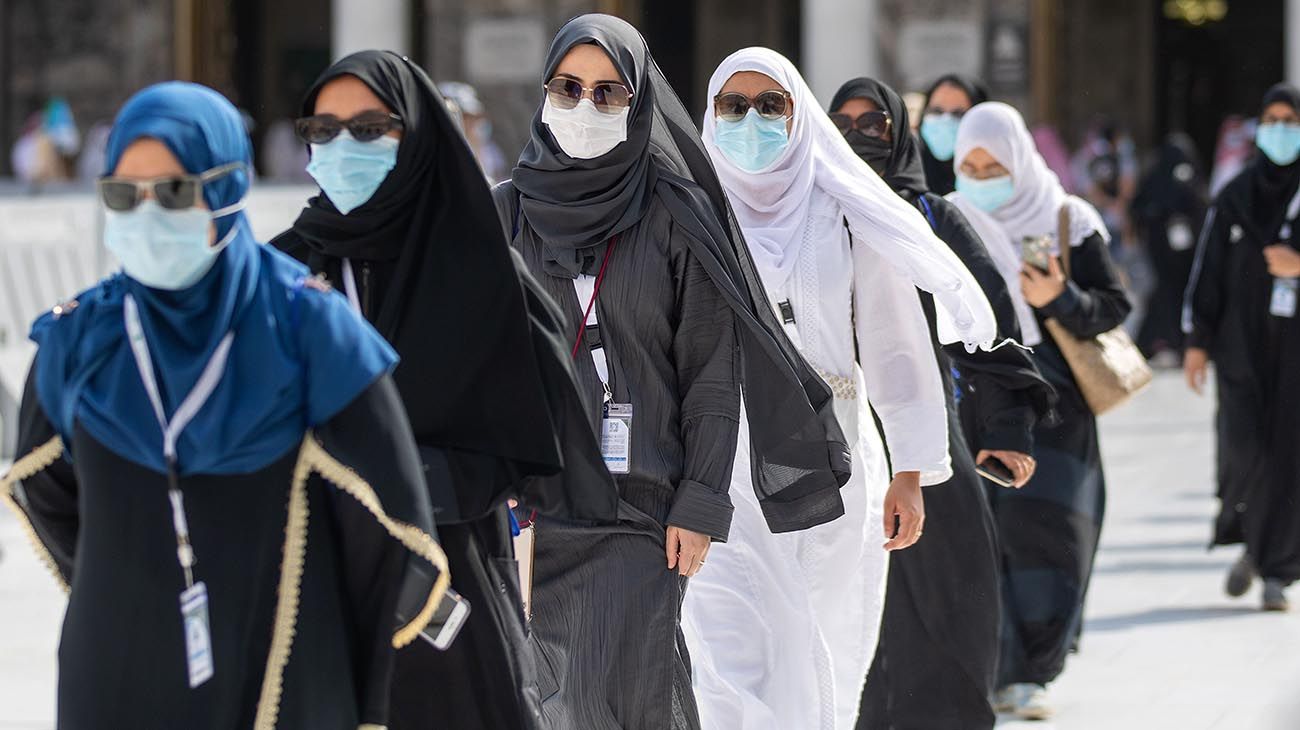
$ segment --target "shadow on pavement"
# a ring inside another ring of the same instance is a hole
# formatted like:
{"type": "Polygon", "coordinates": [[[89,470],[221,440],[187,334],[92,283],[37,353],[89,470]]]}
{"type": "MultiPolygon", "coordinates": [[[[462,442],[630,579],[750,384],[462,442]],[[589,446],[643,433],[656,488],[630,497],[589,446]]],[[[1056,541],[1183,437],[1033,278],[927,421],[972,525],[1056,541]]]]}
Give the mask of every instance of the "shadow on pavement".
{"type": "Polygon", "coordinates": [[[1084,632],[1099,632],[1132,629],[1146,626],[1254,616],[1258,616],[1261,612],[1257,608],[1244,606],[1240,607],[1217,606],[1211,607],[1184,607],[1154,608],[1132,613],[1097,618],[1086,621],[1084,632]]]}

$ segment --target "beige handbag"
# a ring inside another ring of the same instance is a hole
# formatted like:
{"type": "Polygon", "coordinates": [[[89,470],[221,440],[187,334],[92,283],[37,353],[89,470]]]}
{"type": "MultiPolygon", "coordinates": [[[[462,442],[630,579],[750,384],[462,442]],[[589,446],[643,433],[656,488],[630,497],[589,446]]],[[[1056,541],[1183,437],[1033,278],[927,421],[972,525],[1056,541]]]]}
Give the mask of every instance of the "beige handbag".
{"type": "MultiPolygon", "coordinates": [[[[1090,410],[1099,416],[1122,404],[1145,388],[1152,380],[1152,372],[1144,357],[1122,325],[1092,338],[1079,339],[1053,318],[1045,322],[1048,331],[1062,353],[1090,410]]],[[[1069,231],[1070,223],[1068,207],[1062,206],[1059,215],[1058,244],[1062,266],[1068,282],[1071,276],[1069,231]]]]}

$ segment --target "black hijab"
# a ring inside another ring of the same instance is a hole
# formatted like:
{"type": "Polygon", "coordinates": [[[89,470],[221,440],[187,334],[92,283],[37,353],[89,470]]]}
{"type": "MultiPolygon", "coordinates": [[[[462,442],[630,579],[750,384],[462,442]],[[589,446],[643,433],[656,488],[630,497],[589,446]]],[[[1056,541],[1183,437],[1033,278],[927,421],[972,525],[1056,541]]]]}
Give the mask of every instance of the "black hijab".
{"type": "MultiPolygon", "coordinates": [[[[953,167],[953,160],[940,161],[926,148],[922,139],[921,148],[925,174],[929,189],[939,195],[947,195],[955,190],[955,173],[953,167]]],[[[972,106],[988,101],[990,97],[986,86],[976,78],[960,73],[949,73],[940,77],[933,82],[926,93],[923,115],[930,105],[933,94],[941,85],[948,84],[961,88],[970,99],[972,106]]]]}
{"type": "MultiPolygon", "coordinates": [[[[859,98],[868,100],[887,113],[891,120],[892,144],[881,177],[893,189],[907,199],[928,191],[919,142],[911,132],[908,111],[901,97],[890,87],[874,79],[859,77],[845,83],[836,93],[831,102],[830,111],[834,112],[851,99],[859,98]]],[[[870,164],[865,153],[869,152],[871,140],[857,130],[852,130],[846,138],[856,153],[870,164]]]]}
{"type": "MultiPolygon", "coordinates": [[[[1287,205],[1300,187],[1300,159],[1286,166],[1278,166],[1264,154],[1258,152],[1247,168],[1221,192],[1219,204],[1231,210],[1243,226],[1249,229],[1257,240],[1268,243],[1276,241],[1277,233],[1284,222],[1287,205]]],[[[1300,113],[1300,91],[1288,83],[1277,83],[1265,93],[1260,108],[1261,112],[1274,103],[1285,103],[1300,113]]]]}
{"type": "Polygon", "coordinates": [[[608,154],[594,160],[574,160],[561,153],[537,114],[534,119],[532,139],[514,172],[514,184],[519,193],[523,220],[553,251],[580,248],[584,259],[592,258],[587,247],[602,245],[606,237],[637,223],[655,197],[665,206],[688,246],[736,315],[741,353],[743,392],[750,428],[754,486],[770,529],[775,532],[798,530],[829,521],[844,513],[838,490],[850,477],[849,450],[834,413],[831,391],[788,339],[774,312],[694,122],[652,58],[641,34],[625,21],[608,15],[590,14],[574,18],[559,31],[548,55],[546,78],[574,45],[593,42],[605,50],[634,93],[627,140],[608,154]]]}
{"type": "Polygon", "coordinates": [[[545,242],[548,273],[573,277],[590,268],[602,254],[608,239],[638,223],[650,205],[656,180],[654,163],[646,152],[651,137],[655,90],[649,79],[648,65],[653,63],[641,34],[625,23],[580,22],[585,16],[564,25],[554,40],[546,60],[543,83],[551,79],[563,58],[573,46],[591,42],[604,49],[633,95],[628,116],[627,140],[596,159],[575,159],[562,152],[543,120],[541,106],[533,117],[530,140],[522,153],[512,176],[525,216],[545,242]]]}
{"type": "Polygon", "coordinates": [[[1205,207],[1204,194],[1205,182],[1202,168],[1194,142],[1185,132],[1173,132],[1168,135],[1158,151],[1155,159],[1139,186],[1138,192],[1131,205],[1132,214],[1139,220],[1161,222],[1176,214],[1198,217],[1205,207]]]}
{"type": "MultiPolygon", "coordinates": [[[[320,76],[304,98],[303,114],[313,114],[318,93],[327,83],[345,74],[359,78],[405,123],[396,165],[372,198],[346,216],[340,213],[323,193],[311,199],[291,229],[272,242],[337,281],[341,258],[364,262],[372,270],[370,285],[376,304],[369,317],[402,358],[393,376],[406,406],[416,440],[426,457],[426,468],[449,469],[455,495],[436,493],[447,479],[430,479],[441,523],[473,519],[489,511],[521,477],[557,473],[563,465],[558,422],[564,375],[574,379],[569,361],[540,362],[557,356],[529,323],[545,312],[530,312],[525,287],[500,228],[488,186],[464,138],[427,73],[406,58],[388,51],[362,51],[338,61],[320,76]]],[[[598,508],[595,501],[586,506],[603,514],[609,505],[598,508]]],[[[578,397],[575,383],[569,382],[573,399],[578,397]]],[[[581,507],[582,499],[565,500],[581,507]]]]}

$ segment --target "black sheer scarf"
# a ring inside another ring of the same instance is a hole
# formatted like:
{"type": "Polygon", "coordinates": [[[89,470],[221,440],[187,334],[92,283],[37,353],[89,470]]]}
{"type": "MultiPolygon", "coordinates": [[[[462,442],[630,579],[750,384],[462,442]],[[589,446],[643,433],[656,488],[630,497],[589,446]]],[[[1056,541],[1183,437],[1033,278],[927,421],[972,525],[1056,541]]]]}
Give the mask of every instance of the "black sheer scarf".
{"type": "MultiPolygon", "coordinates": [[[[889,87],[874,79],[859,77],[846,82],[836,93],[830,104],[830,111],[834,112],[851,99],[858,98],[869,100],[889,115],[892,122],[892,149],[881,178],[894,190],[901,193],[905,191],[913,196],[928,191],[920,144],[912,133],[907,108],[900,96],[889,87]]],[[[847,138],[855,152],[866,159],[853,137],[863,135],[854,129],[847,138]]]]}
{"type": "Polygon", "coordinates": [[[591,160],[573,160],[561,152],[538,115],[534,118],[532,139],[513,175],[522,208],[521,225],[531,226],[552,251],[578,247],[587,263],[609,235],[639,222],[654,195],[664,204],[691,250],[736,314],[740,339],[745,405],[749,421],[754,486],[770,528],[775,532],[798,530],[829,521],[844,513],[838,490],[850,477],[850,456],[844,435],[834,415],[831,391],[789,341],[775,315],[695,125],[650,54],[641,33],[624,21],[608,15],[590,14],[573,19],[559,31],[548,55],[547,78],[572,46],[592,42],[605,50],[634,94],[627,140],[607,155],[591,160]]]}
{"type": "MultiPolygon", "coordinates": [[[[428,469],[449,472],[451,479],[430,479],[441,523],[474,519],[487,513],[525,476],[556,474],[570,458],[602,464],[594,437],[567,432],[564,414],[581,404],[571,361],[556,354],[564,348],[548,340],[564,336],[546,329],[559,321],[519,271],[498,223],[489,188],[463,136],[427,74],[407,58],[388,51],[362,51],[340,60],[323,73],[304,98],[303,114],[313,114],[316,98],[325,83],[344,75],[359,77],[405,124],[396,165],[369,202],[343,216],[323,193],[311,199],[293,226],[271,243],[335,278],[344,257],[373,267],[370,285],[375,308],[366,314],[402,357],[394,376],[428,469]],[[438,485],[450,482],[455,494],[437,494],[438,485]]],[[[522,495],[532,506],[574,519],[612,519],[616,509],[612,481],[597,479],[583,493],[522,495]]]]}
{"type": "MultiPolygon", "coordinates": [[[[953,167],[953,160],[940,161],[926,148],[922,140],[921,147],[924,170],[929,189],[939,195],[945,195],[955,190],[955,173],[953,167]]],[[[942,76],[935,80],[926,92],[925,109],[929,108],[933,94],[938,87],[945,84],[950,84],[963,89],[971,101],[972,106],[989,100],[990,96],[985,85],[973,77],[958,73],[950,73],[942,76]]]]}

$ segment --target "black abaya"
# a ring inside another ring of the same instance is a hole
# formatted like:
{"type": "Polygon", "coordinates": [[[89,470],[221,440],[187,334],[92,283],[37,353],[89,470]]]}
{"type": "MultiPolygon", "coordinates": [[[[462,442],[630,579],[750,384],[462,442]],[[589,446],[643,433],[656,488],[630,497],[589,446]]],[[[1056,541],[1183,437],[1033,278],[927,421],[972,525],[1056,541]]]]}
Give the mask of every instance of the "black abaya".
{"type": "MultiPolygon", "coordinates": [[[[990,494],[1001,543],[1004,615],[999,687],[1019,683],[1046,685],[1057,677],[1077,639],[1104,512],[1105,484],[1095,417],[1087,407],[1066,362],[1050,336],[1035,346],[1035,361],[1059,397],[1055,422],[1040,422],[1034,433],[1037,472],[1021,490],[991,489],[990,494]]],[[[1044,333],[1046,318],[1053,318],[1077,337],[1091,337],[1121,325],[1131,308],[1101,234],[1094,233],[1072,249],[1070,279],[1062,296],[1034,312],[1044,333]]]]}
{"type": "MultiPolygon", "coordinates": [[[[1286,206],[1300,184],[1300,162],[1282,169],[1261,157],[1225,187],[1208,213],[1188,293],[1187,346],[1207,349],[1215,365],[1218,400],[1218,496],[1221,503],[1212,541],[1218,546],[1245,542],[1246,551],[1261,576],[1290,583],[1300,578],[1300,501],[1296,498],[1300,477],[1300,379],[1293,374],[1300,359],[1300,319],[1269,314],[1274,278],[1269,272],[1261,249],[1278,241],[1286,206]]],[[[1294,234],[1286,243],[1296,246],[1294,234]]]]}
{"type": "MultiPolygon", "coordinates": [[[[936,347],[936,357],[947,397],[949,450],[954,474],[950,481],[924,489],[927,534],[912,547],[892,553],[879,642],[863,694],[857,727],[861,730],[973,730],[992,727],[995,717],[988,701],[994,687],[999,647],[1000,604],[997,535],[983,480],[975,470],[974,454],[981,449],[1033,452],[1032,429],[1039,415],[1050,407],[1052,394],[1026,351],[1014,346],[969,354],[963,346],[936,347]],[[975,409],[979,421],[990,426],[964,438],[955,396],[954,372],[961,373],[963,390],[982,397],[975,409]]],[[[977,279],[997,317],[999,338],[1021,338],[1014,307],[1005,283],[982,242],[955,205],[927,191],[917,141],[910,133],[896,134],[880,174],[885,181],[924,214],[938,237],[946,243],[977,279]]],[[[909,128],[907,110],[898,94],[876,80],[861,78],[845,83],[832,101],[832,112],[852,98],[865,98],[890,115],[897,131],[909,128]]],[[[932,338],[937,343],[934,297],[921,294],[932,338]]],[[[849,136],[850,144],[869,162],[870,145],[849,136]]]]}
{"type": "Polygon", "coordinates": [[[429,599],[412,594],[428,577],[371,509],[398,508],[391,516],[402,522],[419,521],[394,498],[397,484],[422,489],[419,461],[392,381],[386,376],[308,438],[310,442],[250,474],[182,476],[180,481],[197,562],[195,575],[209,587],[214,676],[196,688],[187,686],[185,639],[176,601],[182,582],[168,502],[166,476],[129,461],[105,447],[78,424],[69,447],[78,457],[70,463],[29,383],[21,420],[20,453],[33,455],[14,464],[21,483],[13,496],[56,575],[71,591],[59,649],[58,728],[69,730],[110,727],[157,728],[307,727],[353,730],[361,723],[386,724],[395,643],[394,614],[413,618],[429,599]],[[367,482],[339,481],[334,466],[364,478],[367,482]],[[377,498],[373,505],[362,504],[366,492],[377,498]]]}

